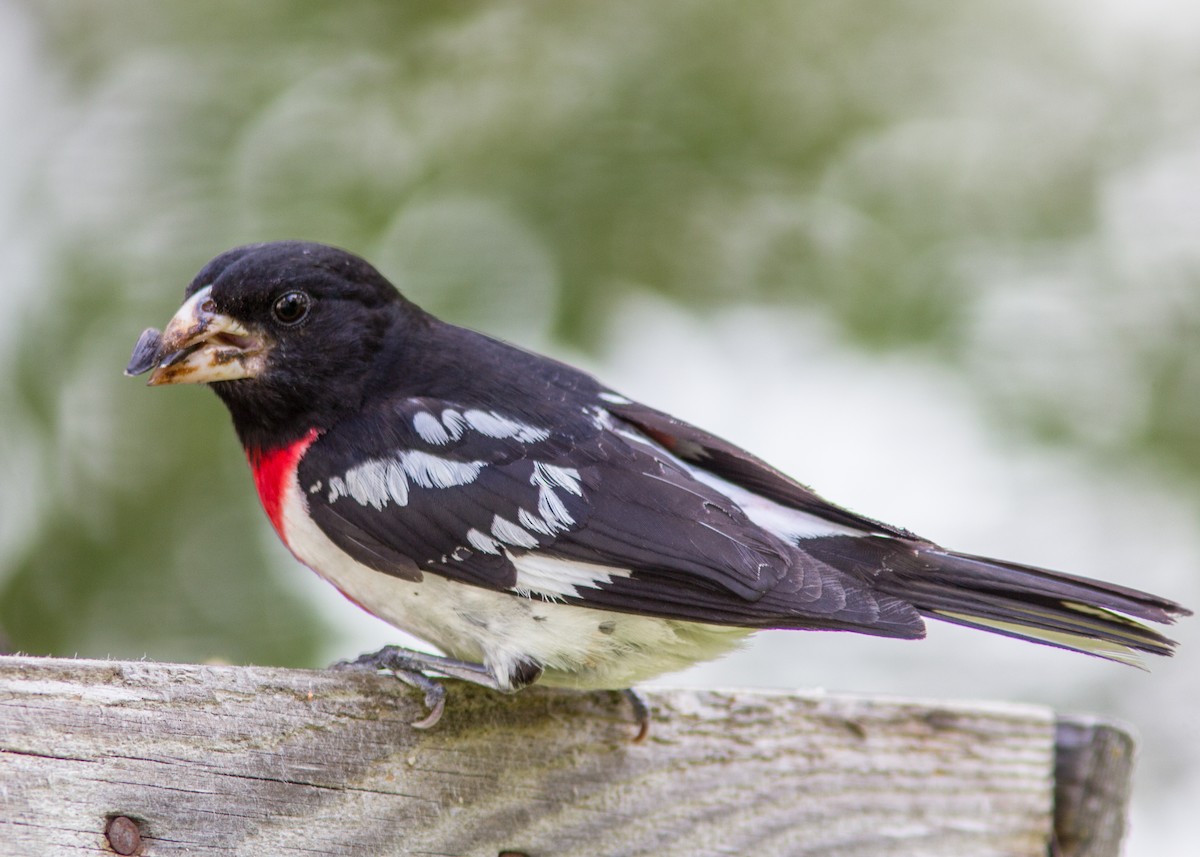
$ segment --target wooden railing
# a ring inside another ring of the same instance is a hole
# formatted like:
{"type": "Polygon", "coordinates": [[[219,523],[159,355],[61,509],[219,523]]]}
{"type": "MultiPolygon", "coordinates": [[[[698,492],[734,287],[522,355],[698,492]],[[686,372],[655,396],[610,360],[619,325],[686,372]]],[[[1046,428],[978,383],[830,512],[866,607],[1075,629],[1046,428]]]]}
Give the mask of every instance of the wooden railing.
{"type": "Polygon", "coordinates": [[[443,855],[557,857],[575,855],[819,855],[823,857],[893,857],[897,855],[1114,857],[1119,854],[1130,784],[1132,740],[1117,728],[1027,705],[886,700],[818,694],[673,690],[646,693],[654,717],[647,740],[633,744],[636,727],[627,700],[615,693],[579,693],[531,689],[510,697],[451,682],[446,713],[438,727],[423,732],[408,725],[425,713],[416,694],[390,677],[323,671],[28,658],[0,656],[0,854],[24,857],[124,853],[151,855],[443,855]]]}

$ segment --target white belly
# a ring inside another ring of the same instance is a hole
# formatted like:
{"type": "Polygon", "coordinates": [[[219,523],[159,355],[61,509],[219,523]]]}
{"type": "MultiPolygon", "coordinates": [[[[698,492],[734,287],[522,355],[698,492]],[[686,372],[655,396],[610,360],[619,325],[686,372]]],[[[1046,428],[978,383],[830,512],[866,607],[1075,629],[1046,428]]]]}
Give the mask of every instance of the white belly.
{"type": "Polygon", "coordinates": [[[295,556],[368,611],[403,630],[429,642],[451,657],[487,665],[503,687],[521,663],[532,661],[543,666],[543,684],[584,689],[618,689],[725,654],[738,646],[751,632],[743,629],[601,611],[457,583],[427,572],[419,583],[384,574],[358,563],[334,545],[304,512],[304,499],[293,478],[285,495],[282,524],[285,540],[295,556]]]}

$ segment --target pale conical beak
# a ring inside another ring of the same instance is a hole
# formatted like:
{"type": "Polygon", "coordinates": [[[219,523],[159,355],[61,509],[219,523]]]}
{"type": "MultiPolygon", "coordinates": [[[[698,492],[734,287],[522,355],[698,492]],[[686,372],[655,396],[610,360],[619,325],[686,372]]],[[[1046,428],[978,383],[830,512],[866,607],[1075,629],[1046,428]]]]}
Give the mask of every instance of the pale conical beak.
{"type": "Polygon", "coordinates": [[[267,350],[262,336],[251,331],[229,316],[215,311],[209,299],[209,287],[197,292],[182,305],[160,335],[155,329],[147,329],[139,339],[124,374],[132,376],[154,369],[147,383],[151,386],[186,383],[208,383],[256,377],[265,365],[267,350]]]}

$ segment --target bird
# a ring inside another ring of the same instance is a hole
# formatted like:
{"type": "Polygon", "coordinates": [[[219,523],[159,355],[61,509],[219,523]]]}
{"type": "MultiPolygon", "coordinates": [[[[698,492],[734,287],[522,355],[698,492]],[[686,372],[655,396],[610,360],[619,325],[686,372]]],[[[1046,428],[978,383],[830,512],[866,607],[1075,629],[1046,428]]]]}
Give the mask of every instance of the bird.
{"type": "Polygon", "coordinates": [[[147,328],[135,346],[126,375],[149,374],[148,385],[207,384],[227,407],[267,518],[291,553],[360,607],[440,650],[441,655],[390,646],[348,663],[362,669],[387,670],[424,691],[428,715],[413,725],[428,729],[441,717],[446,697],[438,678],[459,678],[507,693],[537,683],[566,688],[626,690],[645,680],[724,655],[762,629],[843,631],[901,639],[922,639],[928,618],[1136,665],[1143,654],[1171,655],[1176,643],[1142,622],[1168,624],[1191,612],[1172,600],[1119,585],[954,550],[839,506],[735,444],[619,393],[580,369],[436,318],[405,297],[369,263],[345,250],[310,242],[280,241],[236,247],[212,259],[187,286],[183,304],[162,330],[147,328]]]}

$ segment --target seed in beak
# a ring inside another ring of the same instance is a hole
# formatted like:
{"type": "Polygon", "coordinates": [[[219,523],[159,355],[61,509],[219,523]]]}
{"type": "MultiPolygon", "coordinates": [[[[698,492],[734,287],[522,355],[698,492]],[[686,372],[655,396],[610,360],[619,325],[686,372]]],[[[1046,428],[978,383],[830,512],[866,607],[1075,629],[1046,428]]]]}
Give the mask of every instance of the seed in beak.
{"type": "Polygon", "coordinates": [[[132,377],[145,373],[157,365],[162,355],[162,339],[161,332],[154,328],[148,328],[142,333],[134,347],[130,360],[125,371],[125,375],[132,377]]]}

